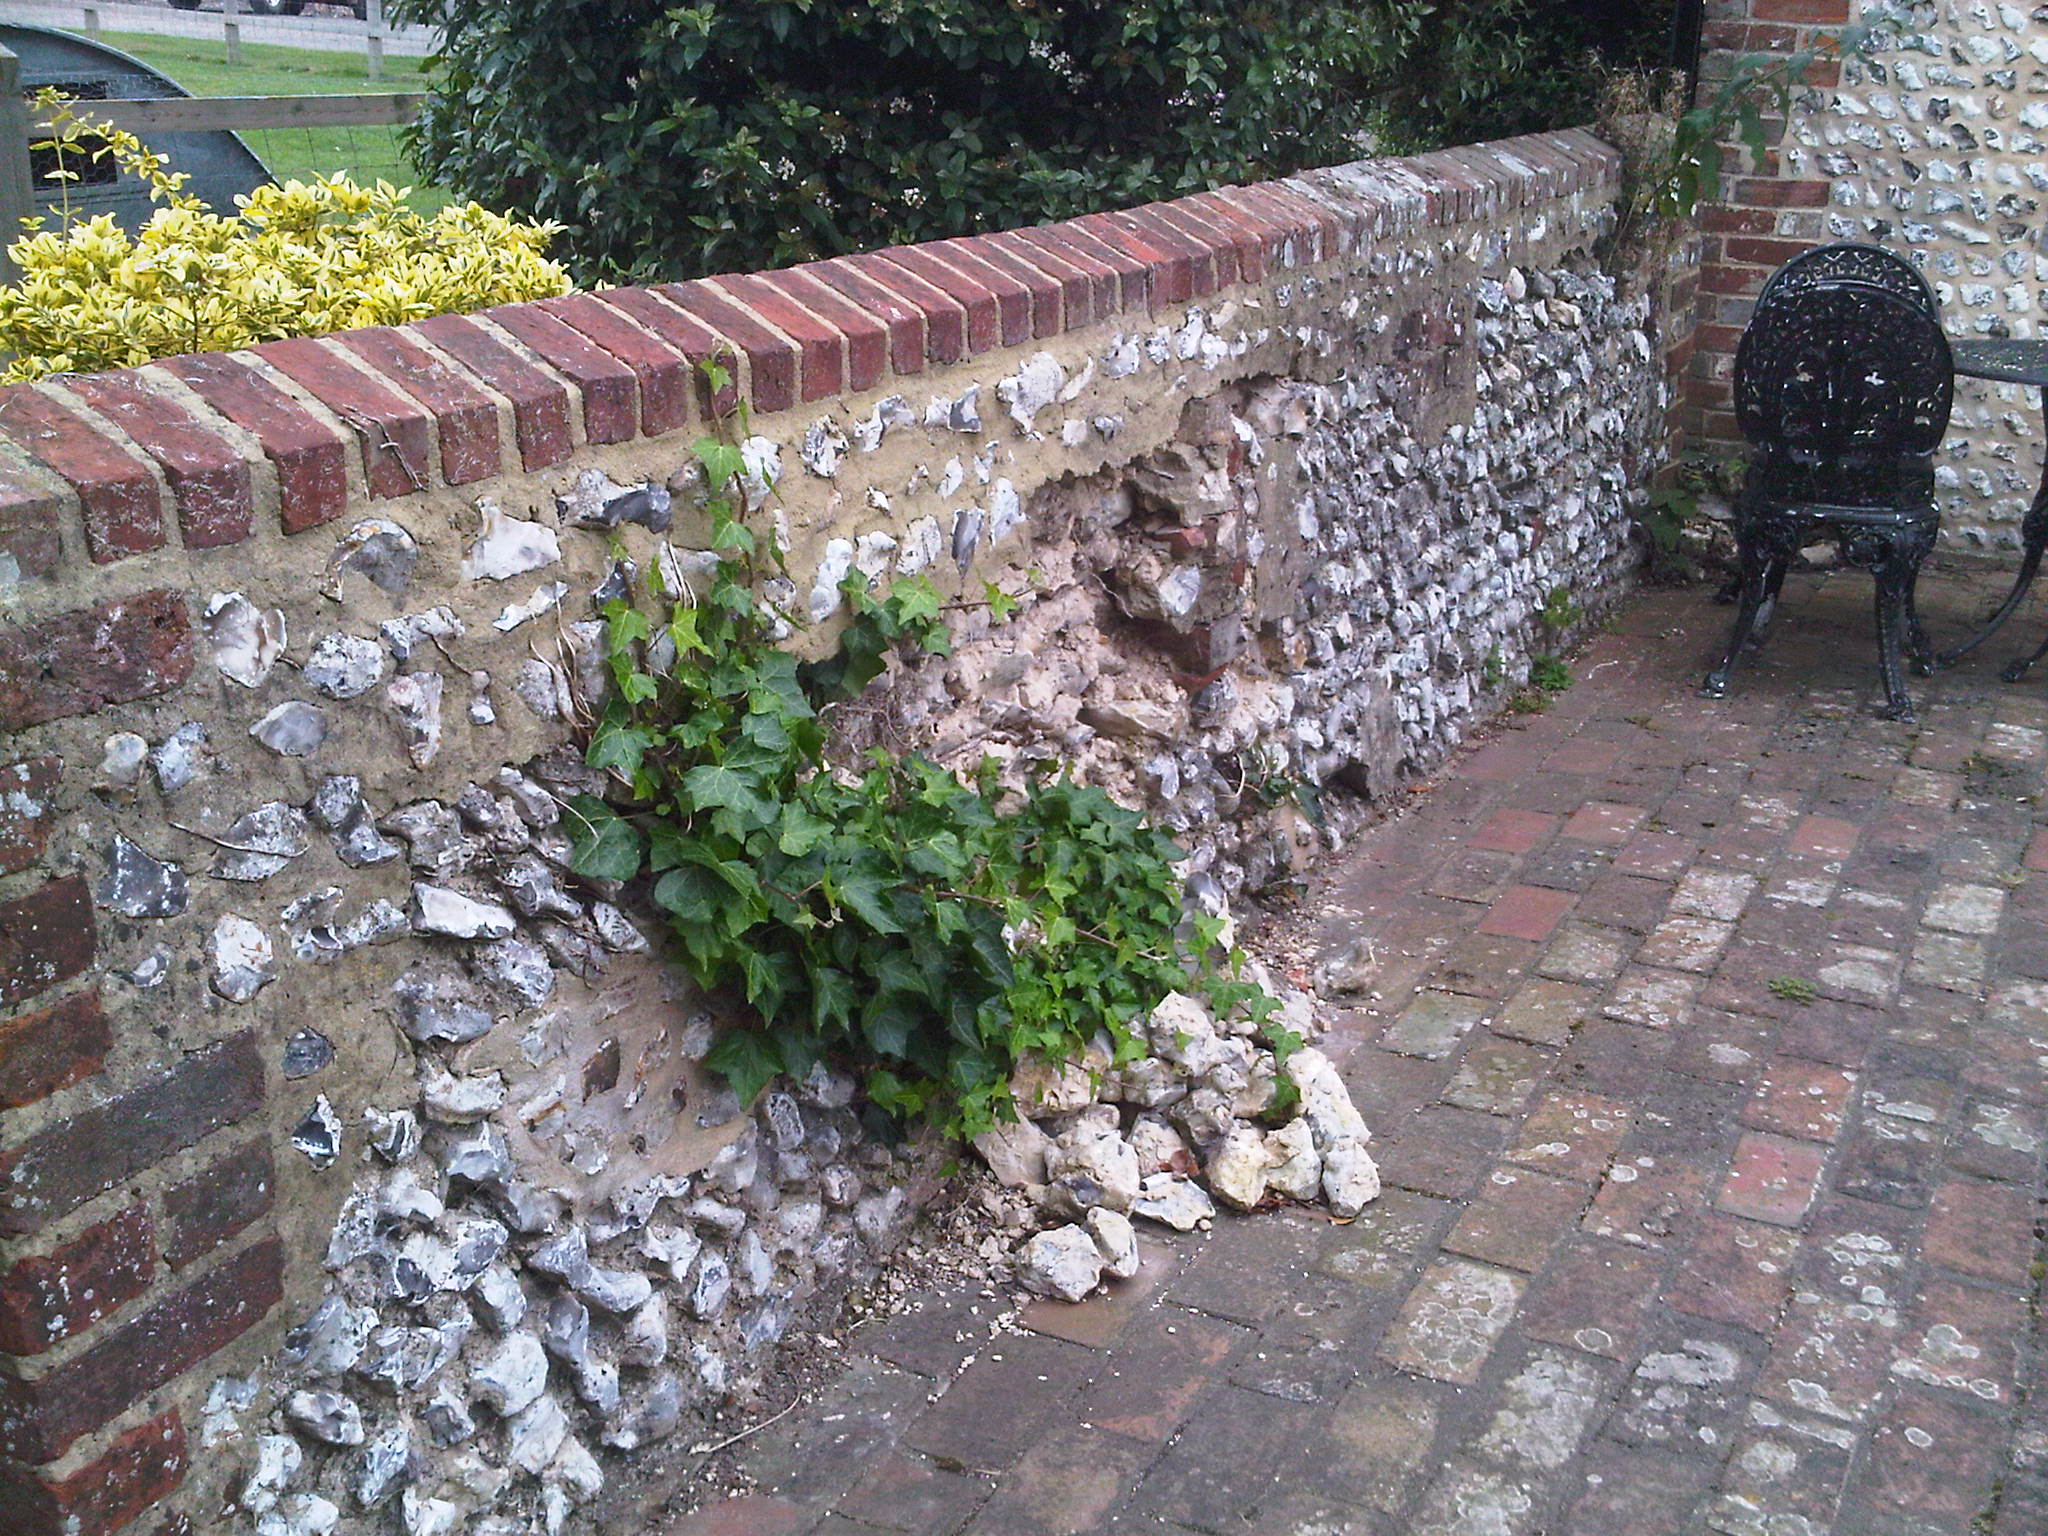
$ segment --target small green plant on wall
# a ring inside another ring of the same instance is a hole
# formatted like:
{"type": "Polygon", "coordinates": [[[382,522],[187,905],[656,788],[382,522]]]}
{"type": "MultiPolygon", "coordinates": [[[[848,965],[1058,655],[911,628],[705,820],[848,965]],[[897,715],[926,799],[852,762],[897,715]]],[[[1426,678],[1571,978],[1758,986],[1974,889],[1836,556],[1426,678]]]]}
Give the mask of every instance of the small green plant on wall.
{"type": "MultiPolygon", "coordinates": [[[[1098,790],[1049,773],[1006,791],[988,760],[969,784],[928,758],[872,750],[853,771],[827,761],[831,711],[881,675],[892,654],[946,653],[950,642],[940,596],[925,579],[901,581],[877,595],[857,570],[843,584],[851,615],[831,656],[802,663],[773,639],[785,620],[756,591],[781,562],[744,520],[743,459],[730,441],[706,437],[694,446],[711,494],[704,509],[717,568],[694,585],[656,580],[643,605],[615,599],[606,609],[611,695],[589,737],[587,760],[611,777],[614,803],[587,795],[572,802],[576,872],[598,879],[648,878],[677,953],[701,984],[731,1001],[733,1021],[708,1059],[745,1101],[773,1076],[832,1059],[861,1071],[871,1103],[898,1119],[925,1117],[969,1136],[1013,1115],[1007,1081],[1023,1059],[1074,1060],[1101,1031],[1120,1062],[1142,1052],[1132,1026],[1171,990],[1196,990],[1220,1013],[1249,1014],[1282,1060],[1301,1042],[1267,1020],[1275,1005],[1260,989],[1212,967],[1222,924],[1185,916],[1173,842],[1098,790]]],[[[713,365],[714,393],[730,381],[713,365]]]]}

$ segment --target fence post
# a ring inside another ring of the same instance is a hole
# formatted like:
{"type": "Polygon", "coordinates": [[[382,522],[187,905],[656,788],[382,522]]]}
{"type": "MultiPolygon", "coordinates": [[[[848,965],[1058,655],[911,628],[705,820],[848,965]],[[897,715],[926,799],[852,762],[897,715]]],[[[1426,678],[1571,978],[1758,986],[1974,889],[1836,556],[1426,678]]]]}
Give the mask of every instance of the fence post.
{"type": "Polygon", "coordinates": [[[365,20],[366,68],[367,78],[373,81],[382,79],[383,72],[385,35],[382,0],[367,0],[365,20]]]}
{"type": "Polygon", "coordinates": [[[30,170],[30,113],[22,93],[19,58],[10,50],[0,45],[0,281],[12,285],[20,275],[6,250],[22,233],[21,220],[36,213],[30,170]]]}
{"type": "Polygon", "coordinates": [[[224,21],[223,26],[227,64],[237,66],[243,63],[240,28],[235,18],[239,8],[237,0],[224,0],[223,7],[224,21]]]}
{"type": "Polygon", "coordinates": [[[101,34],[101,18],[99,8],[94,5],[82,6],[82,24],[85,35],[93,41],[98,41],[101,34]]]}

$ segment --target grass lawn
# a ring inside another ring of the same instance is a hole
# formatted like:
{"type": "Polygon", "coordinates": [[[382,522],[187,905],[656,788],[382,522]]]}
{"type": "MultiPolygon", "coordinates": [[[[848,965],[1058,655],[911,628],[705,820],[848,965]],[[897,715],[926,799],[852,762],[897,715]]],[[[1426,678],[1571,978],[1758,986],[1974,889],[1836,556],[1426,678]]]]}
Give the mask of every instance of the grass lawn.
{"type": "MultiPolygon", "coordinates": [[[[242,65],[227,64],[224,41],[111,32],[103,33],[103,42],[143,61],[196,96],[256,96],[405,91],[422,87],[425,59],[386,57],[382,80],[368,81],[362,55],[244,43],[242,65]]],[[[245,132],[243,138],[279,181],[347,170],[359,181],[384,180],[417,187],[413,204],[429,214],[449,200],[445,193],[423,186],[403,151],[396,128],[294,128],[245,132]]]]}

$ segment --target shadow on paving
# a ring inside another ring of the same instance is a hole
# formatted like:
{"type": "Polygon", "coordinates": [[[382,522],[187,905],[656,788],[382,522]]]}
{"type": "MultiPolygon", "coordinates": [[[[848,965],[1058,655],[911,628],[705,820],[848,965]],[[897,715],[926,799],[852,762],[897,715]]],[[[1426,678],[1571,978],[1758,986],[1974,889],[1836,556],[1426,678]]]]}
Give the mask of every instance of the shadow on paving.
{"type": "MultiPolygon", "coordinates": [[[[2048,758],[2048,680],[2002,685],[1995,668],[2048,624],[2040,604],[1956,673],[1915,681],[1919,726],[1880,721],[1865,579],[1795,578],[1773,637],[1720,702],[1693,691],[1728,618],[1701,590],[1644,595],[1586,649],[1557,705],[1456,755],[1410,809],[1358,842],[1324,891],[1325,951],[1357,950],[1360,988],[1328,1039],[1373,1129],[1387,1192],[1349,1227],[1299,1213],[1221,1220],[1207,1238],[1153,1239],[1142,1276],[1078,1307],[1034,1306],[1024,1333],[993,1338],[958,1296],[854,1338],[859,1357],[834,1388],[749,1444],[759,1495],[685,1517],[661,1534],[906,1532],[1020,1536],[1131,1530],[1394,1536],[2037,1536],[2048,1529],[2048,1376],[2037,1326],[2048,1055],[2048,840],[2038,796],[2048,758]]],[[[1999,578],[1946,570],[1923,588],[1936,638],[1962,634],[1999,578]]]]}

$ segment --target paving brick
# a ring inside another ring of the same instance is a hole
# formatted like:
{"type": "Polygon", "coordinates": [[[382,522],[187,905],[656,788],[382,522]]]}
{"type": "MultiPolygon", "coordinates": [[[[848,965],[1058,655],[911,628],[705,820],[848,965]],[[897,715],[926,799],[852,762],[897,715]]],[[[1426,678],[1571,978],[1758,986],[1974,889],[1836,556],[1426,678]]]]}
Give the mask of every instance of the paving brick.
{"type": "Polygon", "coordinates": [[[1131,1497],[1129,1509],[1208,1531],[1255,1528],[1260,1513],[1283,1500],[1299,1479],[1299,1450],[1320,1414],[1309,1405],[1282,1402],[1227,1385],[1213,1391],[1192,1416],[1186,1431],[1151,1467],[1131,1497]]]}
{"type": "Polygon", "coordinates": [[[1598,994],[1590,988],[1559,980],[1539,979],[1524,983],[1494,1014],[1487,1024],[1495,1034],[1537,1045],[1562,1046],[1569,1042],[1574,1031],[1596,1006],[1598,994]]]}
{"type": "Polygon", "coordinates": [[[1617,1158],[1597,1191],[1583,1223],[1587,1232],[1633,1246],[1655,1249],[1671,1246],[1691,1231],[1712,1196],[1713,1178],[1706,1169],[1668,1157],[1625,1153],[1617,1158]]]}
{"type": "MultiPolygon", "coordinates": [[[[1621,847],[1627,844],[1649,814],[1642,807],[1595,801],[1587,803],[1574,812],[1563,826],[1561,835],[1572,839],[1621,847]]],[[[1611,750],[1606,753],[1606,761],[1589,771],[1602,771],[1613,763],[1615,753],[1611,750]]],[[[1546,765],[1555,769],[1559,766],[1554,760],[1546,765]]]]}
{"type": "Polygon", "coordinates": [[[1730,1214],[1784,1226],[1796,1226],[1811,1203],[1826,1154],[1823,1147],[1753,1130],[1744,1134],[1737,1145],[1729,1172],[1716,1202],[1720,1209],[1730,1214]]]}
{"type": "Polygon", "coordinates": [[[1708,1211],[1700,1214],[1684,1235],[1684,1251],[1665,1288],[1664,1301],[1677,1311],[1763,1333],[1773,1330],[1792,1283],[1792,1266],[1802,1240],[1797,1233],[1708,1211]]]}
{"type": "Polygon", "coordinates": [[[987,1498],[995,1485],[990,1477],[940,1465],[925,1457],[893,1450],[882,1455],[872,1467],[834,1506],[837,1513],[879,1529],[918,1533],[956,1531],[987,1498]]]}
{"type": "Polygon", "coordinates": [[[1555,1473],[1571,1462],[1590,1427],[1607,1416],[1618,1372],[1577,1352],[1537,1347],[1501,1384],[1497,1393],[1498,1405],[1472,1449],[1479,1458],[1536,1474],[1555,1473]]]}
{"type": "Polygon", "coordinates": [[[1351,1223],[1334,1228],[1322,1241],[1312,1265],[1317,1273],[1334,1276],[1376,1294],[1405,1293],[1423,1255],[1434,1251],[1438,1239],[1457,1214],[1457,1205],[1400,1188],[1389,1188],[1351,1223]]]}
{"type": "Polygon", "coordinates": [[[2004,1425],[2000,1418],[1976,1405],[1909,1388],[1889,1407],[1870,1442],[1868,1457],[1853,1470],[1845,1492],[1841,1528],[1883,1536],[1929,1536],[1936,1532],[1970,1536],[1983,1529],[1978,1518],[1993,1509],[1996,1487],[2005,1469],[2000,1451],[2004,1425]]]}
{"type": "Polygon", "coordinates": [[[1135,1441],[1160,1445],[1173,1434],[1199,1397],[1220,1372],[1224,1363],[1251,1335],[1242,1327],[1197,1313],[1170,1307],[1156,1310],[1125,1335],[1122,1347],[1083,1392],[1074,1410],[1081,1421],[1135,1441]]]}
{"type": "Polygon", "coordinates": [[[1508,995],[1520,984],[1540,952],[1535,944],[1513,937],[1475,933],[1466,934],[1450,946],[1430,975],[1431,986],[1475,997],[1495,999],[1508,995]]]}
{"type": "Polygon", "coordinates": [[[1608,929],[1585,923],[1569,921],[1562,924],[1535,967],[1538,974],[1547,978],[1582,983],[1598,983],[1610,980],[1620,972],[1638,942],[1636,936],[1626,930],[1608,929]]]}
{"type": "Polygon", "coordinates": [[[1443,1198],[1464,1198],[1470,1193],[1504,1141],[1508,1127],[1504,1121],[1486,1114],[1441,1106],[1420,1111],[1375,1141],[1375,1153],[1384,1182],[1443,1198]]]}
{"type": "Polygon", "coordinates": [[[1540,943],[1547,939],[1574,903],[1571,893],[1526,885],[1512,887],[1493,903],[1477,930],[1481,933],[1540,943]]]}
{"type": "Polygon", "coordinates": [[[1187,1265],[1167,1286],[1168,1300],[1223,1318],[1248,1323],[1261,1323],[1286,1303],[1288,1284],[1309,1272],[1322,1236],[1312,1221],[1278,1212],[1257,1218],[1221,1213],[1202,1251],[1201,1262],[1187,1265]]]}
{"type": "Polygon", "coordinates": [[[1602,877],[1578,897],[1574,915],[1581,921],[1640,934],[1649,932],[1665,915],[1671,888],[1662,881],[1625,874],[1617,870],[1602,877]]]}
{"type": "Polygon", "coordinates": [[[1462,1460],[1447,1463],[1425,1494],[1407,1529],[1411,1536],[1460,1536],[1464,1532],[1482,1530],[1502,1536],[1528,1536],[1537,1529],[1538,1495],[1529,1478],[1462,1460]]]}
{"type": "Polygon", "coordinates": [[[1894,1379],[1961,1395],[1974,1403],[2012,1403],[2020,1386],[2031,1321],[2026,1298],[2015,1292],[1937,1277],[1923,1280],[1910,1307],[1907,1324],[1900,1331],[1889,1373],[1894,1379]]]}
{"type": "Polygon", "coordinates": [[[1617,979],[1600,1010],[1605,1016],[1651,1029],[1668,1030],[1685,1024],[1700,993],[1699,977],[1659,966],[1640,965],[1627,968],[1617,979]]]}
{"type": "Polygon", "coordinates": [[[1428,895],[1477,903],[1490,903],[1506,890],[1521,861],[1514,855],[1477,849],[1466,849],[1453,854],[1437,872],[1427,887],[1428,895]]]}
{"type": "Polygon", "coordinates": [[[2035,1256],[2036,1201],[2032,1193],[1997,1183],[1955,1180],[1942,1185],[1934,1194],[1921,1249],[1928,1262],[1960,1273],[2015,1287],[2026,1286],[2035,1256]]]}
{"type": "Polygon", "coordinates": [[[1453,1076],[1443,1091],[1443,1101],[1451,1106],[1502,1116],[1516,1115],[1527,1102],[1553,1062],[1553,1054],[1507,1039],[1480,1039],[1464,1053],[1453,1076]]]}
{"type": "Polygon", "coordinates": [[[1475,1198],[1442,1241],[1446,1250],[1502,1267],[1532,1273],[1540,1269],[1557,1243],[1572,1231],[1587,1203],[1587,1191],[1582,1184],[1503,1164],[1488,1174],[1475,1198]]]}
{"type": "Polygon", "coordinates": [[[1621,844],[1615,856],[1613,868],[1619,874],[1659,881],[1675,881],[1692,863],[1698,852],[1697,842],[1678,833],[1646,830],[1637,832],[1621,844]]]}
{"type": "Polygon", "coordinates": [[[1472,848],[1515,854],[1528,854],[1549,839],[1561,825],[1560,817],[1513,809],[1501,809],[1494,812],[1470,837],[1469,843],[1472,848]]]}
{"type": "Polygon", "coordinates": [[[1701,974],[1714,970],[1723,950],[1734,936],[1734,924],[1694,916],[1674,915],[1667,918],[1650,932],[1637,952],[1637,960],[1645,966],[1664,967],[1701,974]]]}
{"type": "Polygon", "coordinates": [[[1585,1459],[1580,1491],[1570,1506],[1563,1529],[1609,1536],[1687,1536],[1699,1528],[1694,1511],[1706,1500],[1715,1468],[1696,1456],[1619,1445],[1597,1441],[1585,1459]]]}
{"type": "Polygon", "coordinates": [[[1113,1510],[1125,1500],[1154,1453],[1151,1447],[1085,1423],[1061,1427],[1031,1449],[1000,1485],[993,1498],[965,1529],[976,1536],[1084,1536],[1108,1528],[1113,1510]]]}
{"type": "Polygon", "coordinates": [[[1423,1272],[1381,1345],[1380,1356],[1399,1369],[1441,1381],[1469,1384],[1476,1381],[1492,1350],[1514,1315],[1527,1280],[1507,1270],[1454,1257],[1433,1263],[1423,1272]]]}
{"type": "Polygon", "coordinates": [[[649,1536],[796,1536],[816,1524],[816,1512],[796,1503],[749,1493],[718,1501],[661,1526],[649,1536]]]}
{"type": "Polygon", "coordinates": [[[1798,1531],[1802,1523],[1808,1530],[1831,1531],[1857,1441],[1839,1426],[1823,1421],[1817,1423],[1771,1409],[1751,1410],[1751,1422],[1737,1439],[1706,1519],[1707,1528],[1728,1536],[1745,1532],[1798,1531]]]}
{"type": "Polygon", "coordinates": [[[1855,1074],[1793,1057],[1778,1057],[1769,1062],[1753,1099],[1744,1107],[1743,1120],[1750,1128],[1813,1141],[1833,1141],[1839,1133],[1856,1083],[1855,1074]]]}
{"type": "Polygon", "coordinates": [[[1504,1156],[1510,1161],[1583,1183],[1599,1181],[1628,1132],[1632,1117],[1626,1106],[1606,1098],[1568,1090],[1553,1090],[1540,1099],[1504,1156]]]}
{"type": "Polygon", "coordinates": [[[1320,1489],[1356,1504],[1389,1513],[1399,1510],[1434,1468],[1429,1454],[1444,1410],[1445,1387],[1409,1376],[1396,1375],[1355,1385],[1327,1417],[1313,1446],[1309,1474],[1320,1489]]]}
{"type": "MultiPolygon", "coordinates": [[[[792,1505],[826,1505],[843,1494],[868,1467],[894,1446],[907,1426],[926,1410],[932,1382],[870,1358],[859,1358],[798,1413],[765,1427],[747,1442],[739,1458],[741,1469],[761,1492],[792,1505]]],[[[737,1523],[731,1529],[745,1532],[752,1527],[737,1523]]],[[[772,1517],[780,1512],[772,1506],[766,1513],[772,1517]]],[[[815,1507],[806,1518],[816,1519],[815,1507]]]]}
{"type": "Polygon", "coordinates": [[[1380,1036],[1380,1043],[1390,1050],[1427,1059],[1446,1057],[1488,1011],[1482,1002],[1445,992],[1422,992],[1380,1036]]]}
{"type": "Polygon", "coordinates": [[[1596,1238],[1580,1237],[1565,1246],[1531,1285],[1518,1320],[1519,1330],[1529,1338],[1623,1361],[1633,1360],[1651,1324],[1651,1310],[1664,1264],[1662,1256],[1596,1238]]]}

